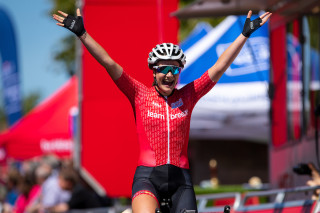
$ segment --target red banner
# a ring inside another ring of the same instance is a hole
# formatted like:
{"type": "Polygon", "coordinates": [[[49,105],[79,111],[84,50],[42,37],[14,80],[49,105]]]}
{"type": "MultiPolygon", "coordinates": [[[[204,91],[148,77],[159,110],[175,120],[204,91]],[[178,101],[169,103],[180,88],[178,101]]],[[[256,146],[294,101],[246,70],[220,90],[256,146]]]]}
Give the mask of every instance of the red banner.
{"type": "MultiPolygon", "coordinates": [[[[82,150],[81,155],[82,165],[106,191],[109,196],[130,196],[133,176],[137,164],[138,150],[138,144],[132,107],[127,99],[115,85],[102,66],[84,49],[83,60],[82,92],[81,125],[81,142],[82,150]]],[[[161,41],[177,43],[178,21],[169,14],[176,11],[178,6],[178,0],[138,0],[134,1],[128,0],[86,0],[84,8],[84,18],[87,31],[110,55],[130,75],[147,86],[151,86],[153,81],[152,71],[148,69],[147,58],[152,48],[161,41]]]]}
{"type": "Polygon", "coordinates": [[[279,146],[287,142],[287,113],[286,106],[287,102],[286,91],[286,83],[287,81],[286,74],[286,27],[287,26],[283,25],[271,31],[270,40],[271,57],[272,69],[272,79],[274,91],[270,92],[274,92],[272,102],[272,126],[271,130],[272,132],[272,142],[275,147],[279,146]]]}

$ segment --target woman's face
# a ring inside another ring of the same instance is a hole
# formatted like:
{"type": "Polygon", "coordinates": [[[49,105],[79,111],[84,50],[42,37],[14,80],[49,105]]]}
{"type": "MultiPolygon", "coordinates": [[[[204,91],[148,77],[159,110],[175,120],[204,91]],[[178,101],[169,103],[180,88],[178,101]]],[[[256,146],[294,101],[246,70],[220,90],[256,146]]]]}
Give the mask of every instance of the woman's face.
{"type": "MultiPolygon", "coordinates": [[[[162,95],[167,96],[171,94],[175,87],[178,82],[179,76],[179,74],[173,75],[172,72],[168,72],[167,74],[159,73],[155,71],[154,72],[153,74],[156,79],[157,83],[157,87],[159,91],[162,95]]],[[[169,65],[174,66],[179,66],[179,63],[176,61],[159,61],[157,64],[157,66],[169,65]]]]}

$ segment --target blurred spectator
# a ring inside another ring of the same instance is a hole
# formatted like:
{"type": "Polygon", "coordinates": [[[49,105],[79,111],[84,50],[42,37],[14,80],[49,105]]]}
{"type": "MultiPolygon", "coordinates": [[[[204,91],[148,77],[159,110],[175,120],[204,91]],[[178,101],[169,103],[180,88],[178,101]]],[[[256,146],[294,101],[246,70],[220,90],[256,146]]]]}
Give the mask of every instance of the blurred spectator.
{"type": "Polygon", "coordinates": [[[263,186],[262,181],[259,177],[255,176],[254,176],[250,178],[248,182],[248,183],[250,187],[250,188],[255,189],[262,189],[263,186]]]}
{"type": "Polygon", "coordinates": [[[7,189],[8,191],[6,195],[5,202],[12,206],[14,206],[15,203],[19,195],[19,192],[17,188],[18,186],[18,184],[22,177],[21,176],[18,170],[19,169],[14,168],[10,168],[8,172],[7,183],[7,189]]]}
{"type": "MultiPolygon", "coordinates": [[[[6,167],[0,166],[0,201],[1,203],[5,203],[6,199],[6,195],[8,190],[7,189],[8,172],[8,168],[6,167]]],[[[8,202],[7,204],[9,205],[8,202]]]]}
{"type": "Polygon", "coordinates": [[[219,186],[219,181],[217,171],[218,171],[217,167],[218,163],[217,165],[217,160],[213,159],[212,158],[209,162],[210,176],[210,182],[213,188],[215,188],[219,186]]]}
{"type": "MultiPolygon", "coordinates": [[[[320,186],[320,175],[319,171],[315,168],[314,164],[310,163],[308,165],[311,170],[311,177],[312,179],[308,181],[307,180],[307,185],[310,186],[320,186]]],[[[312,197],[313,200],[317,200],[319,198],[320,190],[320,189],[319,189],[315,191],[313,196],[312,197]]]]}
{"type": "Polygon", "coordinates": [[[51,168],[46,165],[41,165],[36,169],[35,173],[36,179],[37,184],[42,185],[45,181],[50,175],[51,173],[51,168]]]}
{"type": "Polygon", "coordinates": [[[59,183],[60,187],[71,192],[72,192],[71,198],[68,202],[61,204],[58,205],[51,209],[55,212],[63,212],[74,209],[84,209],[102,207],[102,205],[99,200],[96,196],[94,192],[83,186],[79,181],[78,175],[77,174],[73,169],[69,168],[66,168],[62,169],[59,175],[59,183]]]}
{"type": "MultiPolygon", "coordinates": [[[[35,172],[36,182],[39,187],[42,187],[43,184],[48,177],[49,177],[51,173],[51,169],[46,165],[40,165],[36,170],[35,172]]],[[[30,202],[28,206],[26,207],[25,212],[31,213],[35,213],[43,211],[42,210],[41,197],[41,193],[38,193],[38,195],[34,197],[33,202],[30,202]]]]}
{"type": "Polygon", "coordinates": [[[37,160],[33,159],[31,160],[27,160],[22,162],[20,170],[21,175],[26,176],[28,176],[33,183],[35,183],[35,171],[38,166],[39,166],[39,162],[37,160]]]}
{"type": "Polygon", "coordinates": [[[18,188],[21,194],[18,197],[14,206],[14,212],[17,213],[24,213],[27,206],[35,200],[39,195],[41,190],[40,191],[40,186],[34,183],[30,174],[25,174],[18,185],[18,188]]]}
{"type": "Polygon", "coordinates": [[[44,181],[42,185],[41,204],[45,211],[52,211],[52,208],[57,205],[61,203],[65,203],[69,201],[71,196],[71,194],[69,191],[63,190],[60,186],[58,182],[58,176],[60,167],[60,163],[58,159],[54,156],[52,155],[47,155],[49,156],[44,156],[40,165],[40,167],[44,170],[48,170],[50,174],[44,181]]]}

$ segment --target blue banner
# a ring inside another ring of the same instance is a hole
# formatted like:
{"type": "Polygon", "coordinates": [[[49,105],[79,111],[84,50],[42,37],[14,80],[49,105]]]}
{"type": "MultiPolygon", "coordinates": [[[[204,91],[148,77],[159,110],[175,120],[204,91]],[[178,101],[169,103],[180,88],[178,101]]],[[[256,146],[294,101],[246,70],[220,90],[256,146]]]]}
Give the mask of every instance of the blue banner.
{"type": "Polygon", "coordinates": [[[0,43],[1,65],[1,74],[3,90],[4,104],[5,111],[9,125],[11,125],[21,118],[22,114],[22,108],[20,90],[20,86],[18,70],[17,50],[16,45],[14,30],[11,22],[8,16],[4,10],[0,7],[0,20],[1,26],[0,43]]]}
{"type": "MultiPolygon", "coordinates": [[[[246,16],[229,16],[220,24],[205,35],[203,35],[203,31],[200,31],[199,35],[200,39],[188,39],[188,42],[182,42],[181,46],[187,57],[187,63],[180,76],[180,84],[186,84],[198,78],[217,61],[219,57],[235,39],[239,36],[242,31],[246,16]]],[[[221,83],[250,82],[265,82],[269,81],[269,70],[270,66],[269,57],[269,40],[267,23],[255,32],[252,35],[248,40],[237,57],[219,81],[221,83]]],[[[251,20],[256,18],[259,16],[252,16],[251,20]]]]}
{"type": "MultiPolygon", "coordinates": [[[[190,128],[190,138],[225,139],[240,139],[267,142],[269,137],[269,111],[270,101],[268,97],[268,86],[269,80],[270,58],[268,30],[267,23],[252,34],[245,44],[237,57],[223,75],[216,86],[211,90],[198,102],[193,111],[190,128]]],[[[186,64],[180,75],[179,88],[190,82],[198,78],[208,69],[213,66],[221,55],[240,34],[242,31],[246,16],[227,16],[221,23],[211,30],[204,25],[197,27],[185,41],[180,44],[186,56],[186,64]]],[[[252,16],[253,20],[258,16],[252,16]]]]}

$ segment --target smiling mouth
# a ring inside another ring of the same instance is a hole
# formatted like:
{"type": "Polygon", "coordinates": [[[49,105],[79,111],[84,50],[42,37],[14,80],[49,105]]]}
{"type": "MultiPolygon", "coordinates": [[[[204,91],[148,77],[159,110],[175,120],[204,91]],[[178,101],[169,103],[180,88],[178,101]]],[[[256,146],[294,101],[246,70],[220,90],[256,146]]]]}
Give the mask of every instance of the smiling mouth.
{"type": "Polygon", "coordinates": [[[164,80],[163,79],[162,84],[170,87],[174,84],[174,81],[169,81],[164,80]]]}

